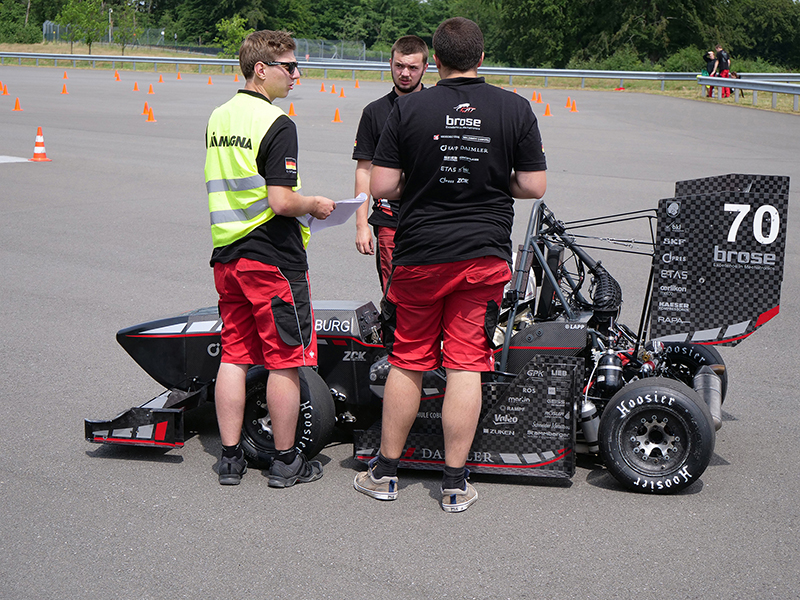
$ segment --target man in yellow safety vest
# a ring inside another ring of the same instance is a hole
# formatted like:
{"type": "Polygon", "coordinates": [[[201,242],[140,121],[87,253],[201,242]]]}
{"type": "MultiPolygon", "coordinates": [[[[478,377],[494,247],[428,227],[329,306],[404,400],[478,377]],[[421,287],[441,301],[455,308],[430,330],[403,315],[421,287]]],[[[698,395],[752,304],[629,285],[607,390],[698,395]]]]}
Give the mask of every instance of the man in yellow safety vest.
{"type": "Polygon", "coordinates": [[[239,441],[244,417],[246,373],[251,365],[262,365],[269,370],[266,393],[276,452],[269,476],[270,487],[287,487],[299,482],[309,482],[323,476],[320,462],[310,461],[295,448],[295,434],[300,405],[299,366],[316,366],[317,354],[310,299],[306,247],[310,236],[305,216],[326,219],[335,208],[334,201],[322,196],[304,196],[299,193],[297,137],[295,123],[271,101],[286,97],[300,75],[292,35],[283,31],[256,31],[247,37],[240,48],[239,61],[246,84],[232,99],[214,110],[207,125],[205,177],[208,194],[214,250],[211,258],[222,321],[222,356],[215,389],[215,403],[223,449],[218,471],[221,485],[237,485],[246,471],[246,460],[239,441]]]}

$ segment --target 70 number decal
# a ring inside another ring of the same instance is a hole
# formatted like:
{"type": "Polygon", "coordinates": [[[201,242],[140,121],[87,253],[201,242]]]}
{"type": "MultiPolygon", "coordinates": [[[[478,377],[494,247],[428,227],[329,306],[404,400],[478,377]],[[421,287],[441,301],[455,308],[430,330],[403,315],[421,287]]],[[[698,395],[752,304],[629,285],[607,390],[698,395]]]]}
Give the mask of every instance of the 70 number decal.
{"type": "MultiPolygon", "coordinates": [[[[753,219],[753,234],[757,241],[762,244],[770,244],[776,241],[779,234],[780,226],[780,219],[778,211],[775,207],[768,205],[762,205],[755,211],[753,219]],[[765,236],[763,232],[763,223],[765,215],[769,215],[769,233],[765,236]]],[[[727,242],[736,242],[738,232],[742,222],[751,209],[750,205],[744,204],[724,203],[724,212],[734,212],[738,213],[735,218],[728,233],[727,242]]]]}

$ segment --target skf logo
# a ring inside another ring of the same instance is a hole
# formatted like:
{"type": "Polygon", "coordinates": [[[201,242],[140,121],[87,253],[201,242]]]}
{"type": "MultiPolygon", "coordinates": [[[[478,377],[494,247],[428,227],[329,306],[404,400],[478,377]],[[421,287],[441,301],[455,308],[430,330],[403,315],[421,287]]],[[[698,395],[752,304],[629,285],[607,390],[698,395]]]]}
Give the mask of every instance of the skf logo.
{"type": "Polygon", "coordinates": [[[286,157],[285,160],[285,168],[287,171],[291,171],[296,172],[297,168],[296,161],[297,160],[291,157],[286,157]]]}
{"type": "Polygon", "coordinates": [[[468,113],[472,112],[476,110],[476,108],[469,105],[471,104],[468,103],[463,103],[454,107],[454,110],[461,113],[468,113]]]}

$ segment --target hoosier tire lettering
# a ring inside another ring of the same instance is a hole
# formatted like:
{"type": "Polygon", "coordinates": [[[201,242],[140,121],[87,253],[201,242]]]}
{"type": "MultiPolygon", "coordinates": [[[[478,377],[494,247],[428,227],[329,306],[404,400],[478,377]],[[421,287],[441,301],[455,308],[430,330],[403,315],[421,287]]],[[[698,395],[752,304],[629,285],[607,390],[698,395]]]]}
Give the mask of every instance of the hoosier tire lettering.
{"type": "Polygon", "coordinates": [[[656,494],[676,493],[697,481],[708,465],[714,450],[715,432],[709,409],[695,391],[679,381],[658,377],[653,377],[636,381],[622,388],[609,402],[601,417],[598,440],[601,455],[610,474],[625,487],[632,490],[656,494]]]}

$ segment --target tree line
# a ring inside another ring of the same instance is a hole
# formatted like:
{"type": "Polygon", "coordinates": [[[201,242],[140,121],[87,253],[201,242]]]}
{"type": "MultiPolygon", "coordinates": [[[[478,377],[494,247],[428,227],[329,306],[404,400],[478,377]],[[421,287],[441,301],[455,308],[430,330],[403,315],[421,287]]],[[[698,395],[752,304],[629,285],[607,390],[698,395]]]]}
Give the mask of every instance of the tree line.
{"type": "Polygon", "coordinates": [[[735,69],[745,71],[744,63],[772,71],[772,67],[800,70],[800,2],[791,0],[568,0],[15,0],[0,0],[0,41],[41,41],[41,24],[45,19],[68,25],[82,17],[81,40],[100,40],[81,14],[92,13],[103,28],[107,28],[110,8],[115,27],[129,19],[132,32],[138,27],[159,27],[170,41],[176,35],[179,44],[220,45],[227,38],[217,25],[230,26],[233,21],[246,29],[288,29],[298,38],[362,40],[368,49],[387,50],[398,36],[414,33],[429,41],[441,20],[453,16],[465,16],[479,23],[485,35],[487,63],[520,67],[636,69],[655,69],[673,71],[700,71],[703,53],[719,42],[732,55],[735,69]]]}

